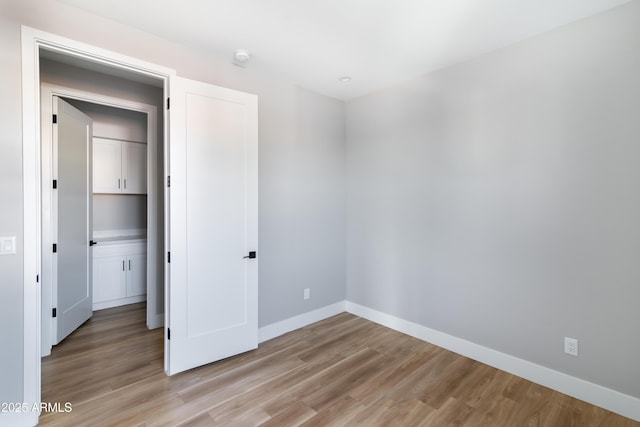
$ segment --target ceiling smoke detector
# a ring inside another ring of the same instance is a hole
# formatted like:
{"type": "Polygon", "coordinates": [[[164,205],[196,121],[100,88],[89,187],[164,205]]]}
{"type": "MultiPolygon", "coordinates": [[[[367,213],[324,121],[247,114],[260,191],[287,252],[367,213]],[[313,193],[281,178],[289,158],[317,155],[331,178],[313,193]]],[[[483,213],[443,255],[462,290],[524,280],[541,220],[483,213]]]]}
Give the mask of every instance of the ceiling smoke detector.
{"type": "Polygon", "coordinates": [[[234,64],[243,67],[247,64],[251,57],[250,53],[247,50],[243,49],[236,49],[234,55],[234,64]]]}

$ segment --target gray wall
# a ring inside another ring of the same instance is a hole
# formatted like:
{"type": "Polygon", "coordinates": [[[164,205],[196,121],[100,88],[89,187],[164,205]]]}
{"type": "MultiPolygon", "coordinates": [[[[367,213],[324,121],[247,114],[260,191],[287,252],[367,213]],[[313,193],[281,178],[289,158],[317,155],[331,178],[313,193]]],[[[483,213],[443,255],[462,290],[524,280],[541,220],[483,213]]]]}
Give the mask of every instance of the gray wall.
{"type": "Polygon", "coordinates": [[[638,338],[640,285],[640,2],[633,3],[467,62],[347,103],[346,114],[347,160],[347,300],[471,341],[640,398],[640,342],[638,338]],[[576,337],[580,342],[579,358],[563,354],[563,336],[576,337]]]}
{"type": "MultiPolygon", "coordinates": [[[[142,230],[147,228],[147,199],[146,195],[127,195],[105,194],[93,194],[93,232],[137,229],[142,230]]],[[[162,234],[157,238],[162,241],[162,234]]]]}
{"type": "MultiPolygon", "coordinates": [[[[80,68],[51,59],[41,58],[40,63],[40,77],[42,82],[50,84],[98,93],[106,96],[153,105],[157,107],[158,122],[158,139],[163,137],[162,126],[164,102],[162,88],[148,85],[101,73],[80,68]]],[[[69,100],[72,104],[90,116],[97,124],[97,129],[93,129],[96,136],[120,138],[127,136],[132,140],[146,143],[146,116],[142,113],[93,104],[76,100],[69,100]],[[117,134],[116,126],[125,125],[134,133],[127,135],[117,134]]]]}
{"type": "Polygon", "coordinates": [[[20,29],[18,24],[13,22],[9,13],[5,13],[3,2],[0,8],[0,76],[4,96],[0,96],[0,123],[2,127],[0,134],[0,195],[2,199],[2,209],[0,209],[0,236],[17,236],[17,253],[13,255],[0,255],[0,325],[4,325],[0,330],[0,402],[20,402],[22,398],[23,350],[23,244],[22,180],[21,83],[20,29]]]}
{"type": "Polygon", "coordinates": [[[0,257],[1,278],[0,297],[3,308],[0,312],[0,323],[9,326],[0,330],[0,401],[22,401],[22,296],[23,288],[22,265],[22,172],[20,24],[26,25],[175,69],[181,76],[256,94],[259,98],[259,167],[260,287],[259,322],[262,326],[342,300],[345,296],[344,215],[344,103],[320,96],[284,83],[272,76],[258,74],[212,57],[125,26],[86,13],[51,0],[11,0],[0,3],[0,76],[3,80],[3,95],[0,99],[0,120],[3,130],[0,134],[0,186],[4,210],[0,208],[0,235],[18,236],[18,251],[16,255],[0,257]],[[305,287],[312,287],[312,298],[304,302],[302,295],[305,287]]]}
{"type": "Polygon", "coordinates": [[[259,97],[259,169],[259,227],[260,251],[259,302],[260,324],[265,325],[345,299],[345,236],[344,103],[299,89],[259,97]],[[303,288],[311,288],[311,299],[303,300],[303,288]],[[274,109],[277,99],[285,102],[274,109]]]}

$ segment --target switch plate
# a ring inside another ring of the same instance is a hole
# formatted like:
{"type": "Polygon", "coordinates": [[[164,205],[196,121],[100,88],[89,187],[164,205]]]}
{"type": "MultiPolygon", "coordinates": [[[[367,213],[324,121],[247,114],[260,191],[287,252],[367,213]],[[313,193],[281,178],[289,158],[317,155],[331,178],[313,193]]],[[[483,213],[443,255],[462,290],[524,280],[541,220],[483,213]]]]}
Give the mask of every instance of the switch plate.
{"type": "Polygon", "coordinates": [[[0,237],[0,255],[15,254],[16,252],[16,239],[15,235],[10,237],[0,237]]]}
{"type": "Polygon", "coordinates": [[[310,299],[310,288],[305,288],[304,291],[304,297],[303,297],[305,300],[310,299]]]}

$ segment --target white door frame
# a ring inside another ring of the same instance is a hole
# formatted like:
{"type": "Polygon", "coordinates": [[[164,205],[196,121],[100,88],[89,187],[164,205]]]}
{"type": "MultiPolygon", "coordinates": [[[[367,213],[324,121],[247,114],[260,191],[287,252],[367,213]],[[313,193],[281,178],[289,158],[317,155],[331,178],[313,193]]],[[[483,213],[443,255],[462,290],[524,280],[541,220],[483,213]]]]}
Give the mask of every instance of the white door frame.
{"type": "MultiPolygon", "coordinates": [[[[156,230],[158,206],[157,193],[157,107],[151,105],[57,85],[41,83],[41,107],[42,111],[41,122],[42,129],[41,154],[42,207],[43,211],[42,219],[41,242],[45,249],[53,243],[53,230],[51,202],[53,198],[53,191],[50,182],[52,178],[52,141],[53,127],[50,119],[52,114],[49,100],[54,96],[122,109],[140,112],[146,114],[147,138],[147,255],[147,283],[153,284],[157,283],[157,269],[156,254],[158,238],[156,230]]],[[[53,257],[51,251],[43,250],[41,261],[41,303],[43,320],[41,334],[42,345],[41,352],[42,357],[50,354],[55,330],[55,322],[46,322],[47,317],[51,319],[50,314],[55,294],[55,277],[53,273],[53,257]]],[[[162,326],[162,318],[158,319],[155,313],[150,313],[148,308],[147,317],[147,326],[151,329],[162,326]]],[[[150,286],[147,293],[148,299],[156,300],[156,287],[150,286]]]]}
{"type": "MultiPolygon", "coordinates": [[[[41,48],[61,53],[93,64],[157,79],[163,81],[164,99],[168,97],[170,80],[177,74],[174,70],[124,55],[31,28],[22,25],[22,65],[23,171],[23,237],[24,241],[23,288],[24,341],[23,354],[23,391],[22,402],[30,408],[38,408],[41,397],[41,336],[40,324],[41,291],[39,282],[41,274],[41,214],[40,167],[41,163],[40,142],[40,116],[41,112],[40,99],[39,52],[41,48]]],[[[22,412],[21,425],[32,426],[38,423],[39,410],[22,412]]],[[[163,109],[164,119],[165,153],[168,145],[168,111],[163,109]]],[[[165,155],[165,174],[168,174],[168,159],[165,155]]],[[[166,202],[165,204],[165,231],[167,221],[166,202]]],[[[165,295],[168,284],[165,280],[165,295]]],[[[164,316],[168,316],[167,309],[164,316]]]]}

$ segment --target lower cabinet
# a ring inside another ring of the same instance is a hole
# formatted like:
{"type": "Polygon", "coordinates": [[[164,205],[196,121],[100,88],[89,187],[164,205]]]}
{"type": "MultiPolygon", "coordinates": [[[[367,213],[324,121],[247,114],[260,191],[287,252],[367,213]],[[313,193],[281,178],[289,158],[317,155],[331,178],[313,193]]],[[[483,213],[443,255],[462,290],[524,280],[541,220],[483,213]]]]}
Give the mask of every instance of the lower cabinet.
{"type": "Polygon", "coordinates": [[[98,310],[142,301],[146,300],[146,243],[111,243],[95,246],[93,256],[93,309],[98,310]]]}

